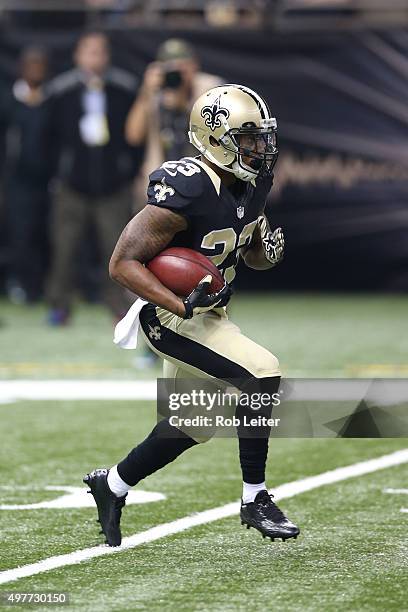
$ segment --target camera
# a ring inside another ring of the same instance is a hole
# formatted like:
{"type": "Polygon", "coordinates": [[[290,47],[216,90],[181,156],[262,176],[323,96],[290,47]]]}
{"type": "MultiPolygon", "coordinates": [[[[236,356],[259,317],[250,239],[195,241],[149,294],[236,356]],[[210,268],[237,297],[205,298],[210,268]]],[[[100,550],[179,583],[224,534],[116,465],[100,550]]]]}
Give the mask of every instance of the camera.
{"type": "Polygon", "coordinates": [[[177,89],[181,86],[183,81],[182,74],[179,70],[169,70],[164,72],[163,88],[172,89],[177,89]]]}

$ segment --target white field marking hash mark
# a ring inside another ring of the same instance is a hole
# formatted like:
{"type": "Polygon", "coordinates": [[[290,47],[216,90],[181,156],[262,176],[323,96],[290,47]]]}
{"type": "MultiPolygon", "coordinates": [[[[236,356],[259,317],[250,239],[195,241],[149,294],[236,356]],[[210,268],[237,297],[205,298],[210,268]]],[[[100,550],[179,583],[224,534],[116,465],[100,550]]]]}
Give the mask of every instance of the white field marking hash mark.
{"type": "MultiPolygon", "coordinates": [[[[388,488],[383,490],[384,493],[397,494],[408,494],[408,489],[398,489],[388,488]]],[[[408,513],[408,508],[400,508],[400,512],[403,513],[408,513]]]]}
{"type": "MultiPolygon", "coordinates": [[[[67,554],[55,556],[30,564],[4,571],[0,575],[0,585],[61,567],[75,564],[108,554],[116,554],[159,539],[167,536],[176,534],[196,526],[233,516],[239,513],[240,503],[236,501],[228,504],[179,519],[169,523],[165,523],[123,539],[121,547],[115,548],[103,545],[75,551],[67,554]]],[[[339,468],[313,476],[284,484],[275,488],[273,492],[276,500],[293,497],[297,495],[326,485],[371,473],[408,462],[408,448],[393,453],[339,468]]]]}
{"type": "MultiPolygon", "coordinates": [[[[83,508],[86,507],[95,507],[95,503],[91,495],[87,495],[87,491],[86,487],[62,486],[45,486],[41,490],[50,491],[59,491],[65,493],[53,499],[29,504],[0,504],[0,510],[25,510],[48,509],[83,508]]],[[[137,490],[129,491],[125,504],[141,504],[164,500],[165,496],[161,493],[137,490]]],[[[0,486],[0,490],[21,490],[21,487],[10,487],[0,486]]],[[[24,491],[29,487],[23,487],[24,491]]]]}

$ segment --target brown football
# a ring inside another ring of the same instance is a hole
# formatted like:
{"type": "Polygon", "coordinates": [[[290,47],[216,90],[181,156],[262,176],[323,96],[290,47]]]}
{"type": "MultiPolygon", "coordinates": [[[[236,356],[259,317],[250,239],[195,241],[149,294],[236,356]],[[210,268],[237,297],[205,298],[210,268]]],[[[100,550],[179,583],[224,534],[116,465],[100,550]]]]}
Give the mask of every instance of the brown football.
{"type": "Polygon", "coordinates": [[[212,282],[209,288],[209,293],[215,292],[221,289],[224,284],[224,280],[219,271],[211,261],[204,255],[191,249],[182,247],[171,247],[163,251],[147,263],[147,267],[160,281],[165,286],[179,296],[185,297],[189,295],[197,285],[206,275],[211,274],[212,278],[212,282]]]}

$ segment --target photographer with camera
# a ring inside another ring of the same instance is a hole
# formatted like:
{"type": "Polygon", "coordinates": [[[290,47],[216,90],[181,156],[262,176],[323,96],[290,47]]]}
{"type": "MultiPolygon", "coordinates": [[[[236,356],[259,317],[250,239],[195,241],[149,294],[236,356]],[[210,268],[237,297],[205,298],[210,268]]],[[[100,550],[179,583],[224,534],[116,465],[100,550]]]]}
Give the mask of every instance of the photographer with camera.
{"type": "Polygon", "coordinates": [[[145,156],[140,178],[140,198],[137,194],[137,208],[144,205],[148,175],[165,161],[175,159],[195,153],[186,136],[190,111],[194,100],[207,90],[222,84],[222,80],[216,76],[199,71],[199,65],[193,47],[185,41],[178,39],[168,39],[159,47],[156,61],[147,66],[144,76],[142,86],[128,116],[126,124],[126,137],[129,143],[134,146],[145,145],[145,156]]]}

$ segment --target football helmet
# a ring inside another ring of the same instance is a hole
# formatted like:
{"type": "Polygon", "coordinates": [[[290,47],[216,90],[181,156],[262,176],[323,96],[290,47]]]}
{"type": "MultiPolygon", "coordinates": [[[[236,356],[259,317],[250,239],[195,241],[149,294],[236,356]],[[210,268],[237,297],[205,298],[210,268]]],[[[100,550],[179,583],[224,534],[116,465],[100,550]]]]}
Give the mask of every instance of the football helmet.
{"type": "Polygon", "coordinates": [[[278,156],[278,150],[276,144],[277,121],[271,114],[267,103],[254,91],[244,86],[235,84],[225,84],[211,89],[200,96],[193,106],[190,117],[189,140],[205,158],[224,170],[233,173],[239,180],[250,181],[259,176],[271,175],[278,156]]]}

